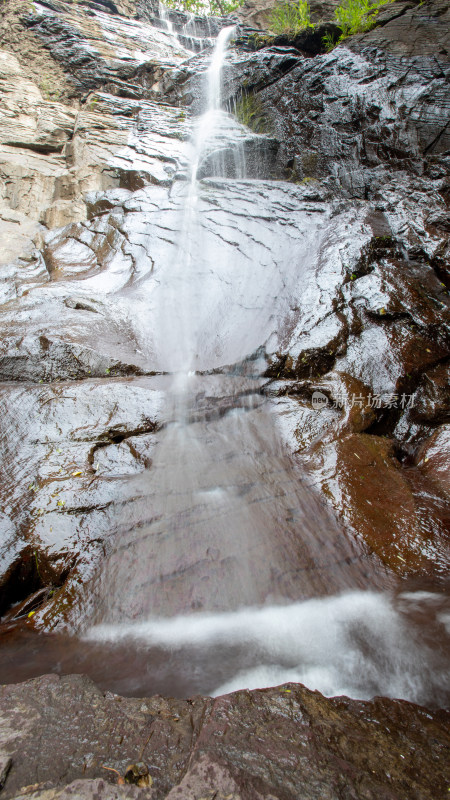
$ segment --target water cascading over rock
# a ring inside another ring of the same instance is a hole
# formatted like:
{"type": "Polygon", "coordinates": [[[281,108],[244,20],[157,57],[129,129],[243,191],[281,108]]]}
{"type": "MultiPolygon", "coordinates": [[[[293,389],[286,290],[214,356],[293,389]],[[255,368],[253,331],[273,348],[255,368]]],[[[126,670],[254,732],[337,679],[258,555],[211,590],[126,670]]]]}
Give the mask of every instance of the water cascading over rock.
{"type": "MultiPolygon", "coordinates": [[[[386,125],[392,84],[355,53],[345,49],[311,58],[288,46],[225,50],[232,31],[221,20],[205,24],[206,35],[219,33],[213,52],[191,56],[200,47],[193,19],[173,24],[174,12],[161,15],[157,25],[91,12],[106,42],[94,60],[98,31],[84,14],[38,7],[28,22],[58,57],[61,48],[86,101],[79,112],[40,98],[46,122],[33,111],[34,126],[7,135],[4,153],[18,182],[17,153],[37,130],[32,159],[37,177],[7,224],[19,224],[40,185],[46,225],[62,224],[61,209],[70,207],[70,224],[44,232],[34,219],[23,230],[36,238],[25,261],[9,267],[4,312],[7,328],[0,356],[1,377],[6,381],[1,417],[11,478],[5,483],[5,609],[20,600],[19,618],[32,609],[34,629],[71,633],[72,639],[42,638],[42,661],[72,669],[86,656],[92,670],[119,639],[117,671],[104,680],[124,691],[144,691],[148,683],[181,694],[298,679],[331,694],[341,690],[364,698],[381,691],[421,701],[443,702],[443,660],[428,641],[420,643],[421,618],[442,639],[445,602],[438,592],[409,593],[395,576],[434,569],[439,577],[446,555],[441,532],[442,508],[421,483],[415,495],[386,436],[395,429],[420,438],[435,406],[442,386],[444,337],[435,335],[435,307],[445,305],[432,262],[441,252],[437,232],[423,235],[424,256],[417,244],[419,214],[430,202],[438,231],[442,202],[437,177],[431,191],[423,180],[391,175],[380,200],[382,167],[360,166],[346,131],[362,102],[338,113],[314,94],[314,86],[340,97],[357,89],[370,99],[372,120],[378,97],[386,125]],[[422,418],[409,409],[385,416],[367,398],[415,387],[422,391],[422,418]],[[256,109],[264,132],[251,130],[226,109],[256,109]],[[426,258],[427,293],[401,282],[426,258]],[[295,104],[317,103],[298,144],[295,104]],[[54,185],[75,196],[75,172],[83,200],[53,202],[54,185]],[[322,175],[326,158],[309,151],[319,139],[324,153],[330,140],[330,175],[322,175]],[[421,360],[418,373],[406,369],[414,341],[421,360]],[[327,400],[320,414],[311,407],[311,394],[318,389],[327,400]],[[383,490],[396,493],[392,508],[383,508],[383,490]],[[91,54],[90,68],[76,56],[77,48],[91,54]],[[147,668],[129,666],[129,651],[147,668]],[[346,526],[336,519],[332,505],[346,518],[346,526]],[[394,299],[388,283],[395,280],[398,290],[394,299]],[[193,670],[180,678],[187,659],[193,670]],[[407,236],[415,240],[405,258],[407,236]]],[[[2,62],[12,109],[12,85],[21,68],[11,55],[2,62]]],[[[39,96],[24,80],[22,105],[34,110],[39,96]]],[[[395,138],[397,154],[408,138],[404,129],[395,138]]]]}
{"type": "MultiPolygon", "coordinates": [[[[175,376],[167,379],[166,425],[154,454],[151,473],[139,476],[135,483],[141,498],[128,508],[111,551],[85,594],[96,622],[117,623],[184,612],[227,610],[274,600],[280,602],[346,586],[351,577],[343,578],[356,555],[324,507],[298,482],[275,434],[270,413],[260,393],[265,358],[255,358],[252,349],[265,344],[259,323],[268,326],[260,307],[277,309],[273,295],[274,277],[265,261],[260,262],[249,252],[230,251],[230,231],[241,211],[235,192],[243,189],[251,195],[253,184],[245,181],[245,152],[241,149],[242,129],[221,107],[221,78],[227,44],[234,32],[232,27],[220,31],[205,78],[206,111],[195,121],[185,180],[171,191],[177,194],[175,255],[167,267],[167,278],[154,288],[154,347],[160,366],[175,376]],[[213,215],[220,186],[224,189],[226,201],[221,214],[224,235],[211,238],[203,216],[213,215]],[[231,347],[228,366],[215,375],[200,375],[223,363],[223,353],[210,346],[222,318],[230,328],[217,347],[231,347]],[[318,521],[324,532],[334,539],[336,552],[329,565],[320,553],[318,521]],[[235,151],[237,180],[223,177],[222,148],[235,151]],[[237,295],[233,273],[246,269],[241,300],[237,295]],[[198,180],[205,158],[217,184],[198,180]],[[301,528],[301,541],[296,542],[295,527],[301,528]],[[251,329],[259,338],[252,342],[251,329]],[[261,451],[265,461],[257,464],[261,451]],[[210,410],[211,399],[217,410],[210,410]]],[[[276,260],[290,282],[294,278],[286,249],[276,260]]],[[[85,622],[82,602],[76,613],[85,622]]],[[[264,190],[271,194],[272,186],[264,183],[264,190]]]]}

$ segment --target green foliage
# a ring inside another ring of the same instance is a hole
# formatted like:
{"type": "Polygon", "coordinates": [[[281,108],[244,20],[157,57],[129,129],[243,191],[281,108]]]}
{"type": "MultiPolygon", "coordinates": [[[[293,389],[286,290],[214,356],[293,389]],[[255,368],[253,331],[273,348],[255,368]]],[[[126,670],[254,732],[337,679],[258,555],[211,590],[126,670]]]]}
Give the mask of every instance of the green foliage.
{"type": "Polygon", "coordinates": [[[368,30],[375,24],[376,17],[381,7],[393,1],[394,0],[343,0],[335,11],[336,22],[342,30],[342,34],[339,41],[348,36],[368,30]]]}
{"type": "Polygon", "coordinates": [[[241,124],[245,125],[256,133],[267,133],[269,126],[262,104],[254,94],[243,94],[236,105],[235,116],[241,124]]]}
{"type": "Polygon", "coordinates": [[[337,42],[333,35],[327,32],[322,38],[322,42],[326,52],[329,52],[336,46],[337,42]]]}
{"type": "Polygon", "coordinates": [[[294,35],[307,28],[314,27],[310,21],[310,10],[308,0],[297,0],[297,3],[284,2],[274,7],[271,14],[269,22],[270,29],[277,35],[294,35]]]}
{"type": "Polygon", "coordinates": [[[275,36],[266,34],[254,32],[248,36],[246,40],[247,46],[249,46],[253,51],[257,51],[262,48],[273,44],[275,36]]]}
{"type": "Polygon", "coordinates": [[[165,0],[164,5],[172,9],[191,13],[203,16],[225,16],[231,13],[241,6],[244,0],[165,0]]]}
{"type": "Polygon", "coordinates": [[[322,39],[323,46],[328,53],[338,44],[349,36],[369,30],[376,24],[376,18],[381,7],[394,1],[395,0],[341,0],[340,5],[336,8],[334,13],[337,25],[341,28],[342,32],[340,36],[337,40],[330,33],[326,33],[322,39]]]}

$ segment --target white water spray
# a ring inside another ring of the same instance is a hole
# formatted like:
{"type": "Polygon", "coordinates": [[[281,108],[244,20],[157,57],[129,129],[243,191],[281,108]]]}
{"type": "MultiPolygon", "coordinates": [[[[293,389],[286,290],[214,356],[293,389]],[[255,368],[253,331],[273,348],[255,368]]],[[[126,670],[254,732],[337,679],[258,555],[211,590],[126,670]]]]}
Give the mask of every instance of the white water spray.
{"type": "Polygon", "coordinates": [[[222,101],[221,81],[223,68],[225,61],[227,46],[235,30],[234,25],[221,30],[217,39],[209,67],[206,74],[206,89],[207,105],[205,113],[199,118],[196,128],[193,144],[193,152],[191,166],[190,190],[187,202],[188,209],[197,199],[197,183],[199,166],[204,155],[208,144],[213,138],[215,131],[219,126],[222,119],[221,107],[222,101]]]}
{"type": "MultiPolygon", "coordinates": [[[[183,200],[182,217],[176,256],[169,286],[163,287],[162,293],[168,296],[161,299],[160,306],[164,315],[161,319],[158,327],[161,332],[161,344],[159,350],[162,368],[172,372],[187,375],[195,370],[196,350],[195,322],[198,316],[198,307],[202,305],[202,280],[196,272],[197,263],[195,246],[201,247],[202,232],[198,209],[198,173],[218,126],[223,118],[221,107],[221,75],[226,56],[226,49],[235,29],[232,25],[222,30],[217,39],[206,75],[205,95],[207,100],[206,110],[198,119],[190,146],[187,192],[183,200]],[[168,309],[173,313],[168,315],[168,309]]],[[[176,396],[180,398],[180,387],[182,382],[178,378],[176,396]]]]}
{"type": "Polygon", "coordinates": [[[444,623],[444,609],[448,610],[448,600],[442,595],[424,592],[404,593],[395,599],[388,594],[369,592],[353,592],[344,595],[313,599],[291,605],[254,608],[220,614],[197,614],[122,625],[100,625],[88,633],[89,640],[104,642],[132,641],[145,649],[162,648],[194,664],[208,654],[211,662],[221,662],[222,684],[211,687],[204,686],[200,689],[217,695],[245,688],[261,688],[289,682],[299,682],[328,696],[344,694],[361,699],[369,699],[375,695],[382,694],[422,703],[431,702],[444,704],[448,699],[445,688],[449,681],[448,664],[446,660],[450,639],[444,623]],[[431,641],[425,641],[415,625],[414,615],[426,613],[431,641]],[[436,635],[441,642],[442,654],[433,653],[432,643],[436,635]],[[237,651],[241,652],[240,661],[244,668],[235,667],[237,651]]]}
{"type": "Polygon", "coordinates": [[[213,53],[210,65],[207,73],[208,91],[208,111],[221,109],[221,83],[222,71],[224,63],[227,46],[235,30],[234,26],[224,28],[220,31],[213,53]]]}
{"type": "Polygon", "coordinates": [[[165,24],[167,32],[172,35],[176,35],[174,29],[173,24],[170,19],[168,14],[168,10],[164,4],[159,3],[159,16],[161,20],[165,24]]]}

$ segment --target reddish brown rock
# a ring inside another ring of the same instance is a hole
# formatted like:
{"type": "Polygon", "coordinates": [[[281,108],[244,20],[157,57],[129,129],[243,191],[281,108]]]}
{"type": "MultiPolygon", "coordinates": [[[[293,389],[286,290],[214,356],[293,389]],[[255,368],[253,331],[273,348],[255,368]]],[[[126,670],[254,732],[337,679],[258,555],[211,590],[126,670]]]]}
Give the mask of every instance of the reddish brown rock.
{"type": "Polygon", "coordinates": [[[398,573],[425,571],[433,566],[423,554],[423,547],[426,536],[421,528],[417,505],[412,491],[394,455],[392,441],[362,433],[341,438],[334,442],[333,449],[335,460],[330,470],[331,456],[329,443],[319,445],[315,455],[323,458],[328,467],[322,487],[354,529],[385,564],[398,573]]]}
{"type": "Polygon", "coordinates": [[[417,467],[402,465],[398,457],[398,446],[393,438],[371,432],[381,411],[370,404],[373,397],[367,386],[344,373],[332,372],[317,381],[289,382],[275,384],[271,390],[279,398],[276,402],[280,411],[290,408],[289,445],[296,454],[300,464],[307,469],[313,484],[319,487],[332,506],[350,528],[388,568],[398,574],[445,575],[449,554],[447,530],[448,524],[448,427],[443,425],[424,443],[417,456],[417,467]],[[327,401],[319,411],[312,406],[313,392],[321,392],[327,401]]]}
{"type": "Polygon", "coordinates": [[[430,712],[406,702],[378,698],[369,703],[340,698],[328,699],[299,685],[289,684],[265,690],[239,692],[214,699],[199,697],[182,702],[157,697],[134,699],[101,693],[87,678],[45,676],[34,681],[2,688],[0,700],[1,717],[0,732],[2,752],[13,761],[4,789],[4,799],[30,797],[34,800],[55,798],[137,798],[195,800],[216,798],[238,800],[326,800],[344,797],[359,800],[436,800],[447,793],[449,747],[448,712],[430,712]],[[117,787],[117,780],[136,759],[145,764],[153,781],[151,789],[117,787]]]}

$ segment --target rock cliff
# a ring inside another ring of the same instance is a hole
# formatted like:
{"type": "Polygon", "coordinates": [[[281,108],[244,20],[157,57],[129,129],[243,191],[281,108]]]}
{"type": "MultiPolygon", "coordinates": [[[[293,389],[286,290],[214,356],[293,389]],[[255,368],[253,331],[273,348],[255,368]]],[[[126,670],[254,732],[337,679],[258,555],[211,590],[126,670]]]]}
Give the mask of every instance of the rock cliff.
{"type": "MultiPolygon", "coordinates": [[[[220,319],[217,326],[218,350],[205,351],[201,370],[223,368],[264,347],[270,384],[265,390],[290,424],[284,426],[288,443],[338,512],[387,566],[398,573],[443,573],[447,553],[445,496],[449,462],[442,448],[448,437],[448,255],[447,186],[448,116],[447,59],[448,3],[394,2],[381,13],[379,26],[326,53],[312,56],[296,42],[253,47],[254,36],[243,27],[240,46],[230,50],[224,72],[224,102],[238,114],[232,126],[228,116],[202,165],[204,218],[211,242],[222,236],[220,217],[209,213],[211,192],[214,206],[236,208],[233,236],[224,238],[225,260],[234,263],[233,290],[244,304],[278,267],[279,256],[266,257],[271,238],[297,261],[283,266],[280,279],[289,297],[265,316],[220,319]],[[218,153],[231,179],[237,177],[230,141],[243,150],[252,184],[213,181],[218,153]],[[329,408],[318,415],[309,402],[315,389],[327,395],[329,408]],[[361,413],[345,414],[335,400],[357,397],[361,413]],[[249,274],[245,266],[248,248],[265,273],[249,274]],[[386,507],[385,492],[395,488],[395,503],[386,507]],[[246,328],[245,346],[235,331],[246,328]],[[287,222],[278,235],[280,216],[287,222]]],[[[71,542],[82,541],[84,554],[96,548],[114,522],[111,480],[121,481],[119,464],[125,441],[144,441],[158,425],[158,389],[150,390],[151,408],[130,413],[129,391],[140,395],[143,377],[130,389],[130,378],[166,370],[150,319],[157,313],[152,287],[174,255],[176,188],[186,169],[186,144],[192,128],[192,113],[200,110],[208,58],[208,37],[225,23],[212,19],[207,30],[186,19],[180,39],[164,30],[153,8],[59,2],[24,5],[10,1],[2,5],[0,149],[3,331],[0,358],[7,481],[2,486],[3,546],[2,609],[49,581],[58,586],[85,560],[71,542]],[[102,454],[115,452],[117,478],[92,471],[98,446],[102,454]],[[93,396],[98,419],[89,434],[76,432],[93,396]],[[180,44],[194,31],[207,50],[194,55],[180,44]],[[27,552],[39,553],[43,579],[31,578],[27,552]],[[50,434],[61,414],[66,423],[50,434]],[[68,402],[75,412],[67,423],[68,402]]],[[[133,449],[133,470],[142,470],[146,458],[133,449]]]]}
{"type": "MultiPolygon", "coordinates": [[[[224,376],[222,401],[229,395],[229,376],[261,374],[259,385],[240,389],[242,408],[248,395],[270,405],[290,460],[345,533],[334,533],[333,565],[358,561],[378,575],[377,589],[413,578],[443,589],[448,565],[449,417],[449,127],[449,4],[444,0],[397,0],[384,8],[374,29],[344,41],[328,53],[314,31],[288,39],[267,34],[267,3],[246,1],[223,73],[224,118],[199,166],[199,203],[205,245],[194,252],[205,294],[195,301],[195,334],[200,342],[197,373],[224,376]],[[219,241],[221,254],[211,274],[210,256],[219,241]],[[321,411],[312,405],[313,393],[321,393],[321,411]]],[[[168,420],[165,402],[171,315],[182,314],[183,297],[174,299],[170,273],[182,231],[177,199],[186,182],[189,146],[196,115],[204,110],[204,86],[213,38],[229,19],[200,20],[171,11],[172,33],[155,5],[141,1],[23,2],[4,0],[0,10],[0,315],[0,420],[3,476],[0,488],[0,611],[3,630],[75,630],[79,598],[106,558],[118,558],[114,537],[149,524],[149,490],[143,483],[168,420]]],[[[210,700],[123,700],[100,693],[87,680],[44,678],[1,690],[7,726],[22,735],[5,734],[6,797],[72,797],[387,798],[437,798],[444,795],[444,717],[401,702],[329,700],[295,686],[210,700]],[[112,785],[101,765],[124,771],[127,761],[149,760],[155,786],[150,790],[112,785]],[[52,731],[61,730],[79,755],[53,763],[52,731]]],[[[326,558],[312,566],[304,549],[293,552],[291,530],[278,565],[262,546],[251,551],[263,598],[269,570],[282,597],[298,598],[300,572],[337,590],[326,558]]],[[[180,559],[176,547],[164,578],[173,589],[171,613],[203,607],[203,582],[215,557],[200,551],[180,559]]],[[[228,585],[242,584],[238,545],[213,567],[228,585]]],[[[137,608],[130,589],[130,615],[167,601],[158,585],[149,585],[147,599],[137,608]]],[[[208,384],[200,416],[208,421],[224,414],[208,384]]],[[[313,3],[313,20],[331,22],[333,2],[313,3]]]]}

